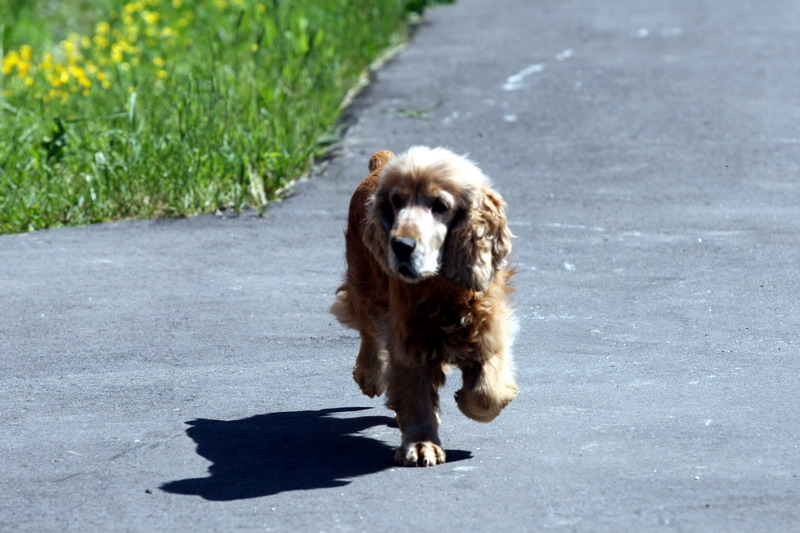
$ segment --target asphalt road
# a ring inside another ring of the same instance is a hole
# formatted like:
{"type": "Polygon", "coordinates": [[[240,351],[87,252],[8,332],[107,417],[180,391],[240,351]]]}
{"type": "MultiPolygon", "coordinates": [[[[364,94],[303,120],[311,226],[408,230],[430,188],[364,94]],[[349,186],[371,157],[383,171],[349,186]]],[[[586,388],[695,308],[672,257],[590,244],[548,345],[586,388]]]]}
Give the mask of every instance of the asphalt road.
{"type": "Polygon", "coordinates": [[[800,349],[800,69],[800,4],[795,0],[665,0],[660,2],[569,0],[460,0],[456,5],[432,9],[407,50],[377,73],[375,83],[352,105],[348,132],[336,159],[264,216],[128,222],[0,237],[0,531],[388,531],[632,531],[800,531],[800,349]],[[381,401],[362,397],[350,376],[358,339],[326,313],[344,268],[342,234],[349,195],[366,172],[367,158],[380,148],[401,151],[411,144],[445,145],[477,161],[509,202],[521,333],[515,348],[521,394],[493,424],[481,425],[461,416],[452,400],[458,375],[443,390],[443,437],[449,463],[429,469],[399,468],[391,460],[399,435],[381,401]]]}

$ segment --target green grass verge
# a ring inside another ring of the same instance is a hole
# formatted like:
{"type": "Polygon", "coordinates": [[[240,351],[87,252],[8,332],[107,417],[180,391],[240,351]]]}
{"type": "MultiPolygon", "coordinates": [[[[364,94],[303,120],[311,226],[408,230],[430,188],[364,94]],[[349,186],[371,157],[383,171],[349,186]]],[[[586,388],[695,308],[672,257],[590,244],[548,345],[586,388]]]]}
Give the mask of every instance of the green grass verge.
{"type": "Polygon", "coordinates": [[[199,3],[186,0],[144,0],[125,3],[113,0],[0,0],[2,75],[0,79],[0,234],[120,219],[186,215],[264,205],[291,180],[305,173],[331,142],[343,99],[370,63],[405,35],[409,13],[432,2],[417,0],[220,0],[199,3]]]}

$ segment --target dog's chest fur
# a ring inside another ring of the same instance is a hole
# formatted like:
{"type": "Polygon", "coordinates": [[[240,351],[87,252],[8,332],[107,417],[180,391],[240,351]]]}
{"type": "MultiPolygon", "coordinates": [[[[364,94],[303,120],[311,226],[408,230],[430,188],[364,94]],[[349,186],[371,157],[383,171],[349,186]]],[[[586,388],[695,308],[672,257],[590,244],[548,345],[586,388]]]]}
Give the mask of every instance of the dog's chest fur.
{"type": "Polygon", "coordinates": [[[470,291],[450,291],[443,289],[439,280],[433,280],[429,283],[404,287],[400,290],[390,290],[388,306],[393,309],[400,307],[405,308],[409,312],[391,313],[393,323],[389,324],[388,341],[402,346],[402,350],[393,353],[401,353],[409,359],[408,364],[418,364],[428,362],[456,363],[460,360],[472,358],[477,347],[481,341],[486,318],[493,308],[493,299],[470,291]]]}

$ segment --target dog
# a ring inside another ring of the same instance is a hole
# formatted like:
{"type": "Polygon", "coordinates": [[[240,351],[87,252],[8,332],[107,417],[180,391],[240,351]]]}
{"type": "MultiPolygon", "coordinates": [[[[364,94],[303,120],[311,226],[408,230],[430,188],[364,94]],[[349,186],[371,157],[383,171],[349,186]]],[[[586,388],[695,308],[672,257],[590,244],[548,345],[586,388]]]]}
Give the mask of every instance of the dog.
{"type": "Polygon", "coordinates": [[[513,271],[507,263],[512,237],[505,215],[506,204],[476,165],[446,149],[417,146],[398,156],[389,151],[376,152],[369,161],[369,175],[360,183],[352,196],[345,235],[347,271],[330,311],[342,325],[358,330],[361,344],[352,375],[363,393],[371,398],[386,393],[386,405],[394,411],[402,437],[394,461],[404,466],[431,466],[446,462],[438,433],[440,421],[438,389],[445,383],[445,371],[454,364],[462,371],[463,385],[454,397],[461,412],[476,421],[489,422],[519,393],[513,374],[510,347],[516,327],[509,301],[513,271]]]}

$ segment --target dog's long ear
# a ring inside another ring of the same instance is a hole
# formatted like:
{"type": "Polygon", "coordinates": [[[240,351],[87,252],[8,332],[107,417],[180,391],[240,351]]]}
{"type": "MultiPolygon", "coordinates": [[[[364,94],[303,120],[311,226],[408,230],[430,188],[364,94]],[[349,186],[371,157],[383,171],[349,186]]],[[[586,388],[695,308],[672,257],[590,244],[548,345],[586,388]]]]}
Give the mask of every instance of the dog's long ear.
{"type": "Polygon", "coordinates": [[[388,269],[388,237],[387,222],[390,227],[391,222],[386,220],[387,214],[385,210],[386,203],[385,192],[379,190],[379,177],[383,166],[389,161],[395,158],[395,154],[387,150],[377,152],[370,158],[369,165],[370,174],[362,183],[364,193],[359,196],[358,201],[354,197],[353,201],[359,202],[359,207],[363,209],[364,215],[361,221],[361,238],[374,257],[384,269],[388,269]]]}
{"type": "Polygon", "coordinates": [[[506,258],[510,252],[512,235],[508,228],[505,212],[506,204],[500,195],[487,187],[483,187],[477,193],[468,207],[448,233],[444,252],[442,268],[444,276],[454,283],[471,290],[482,291],[488,287],[497,271],[505,265],[506,258]]]}

